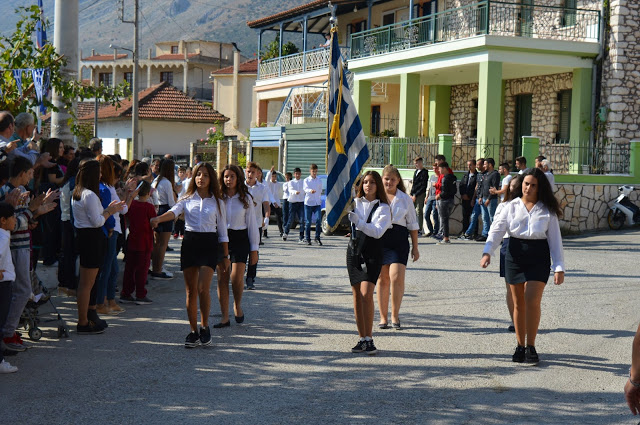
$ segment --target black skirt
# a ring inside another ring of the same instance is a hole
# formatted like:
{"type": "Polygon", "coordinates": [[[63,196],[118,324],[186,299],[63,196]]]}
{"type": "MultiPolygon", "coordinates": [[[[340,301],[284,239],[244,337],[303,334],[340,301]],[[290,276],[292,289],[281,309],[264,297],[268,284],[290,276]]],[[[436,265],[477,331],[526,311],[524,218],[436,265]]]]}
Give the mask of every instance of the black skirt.
{"type": "MultiPolygon", "coordinates": [[[[167,222],[159,223],[157,227],[155,229],[156,232],[161,233],[171,232],[173,229],[173,221],[169,221],[167,222]]],[[[157,215],[159,216],[165,213],[171,209],[168,204],[163,204],[158,206],[158,211],[157,215]]]]}
{"type": "Polygon", "coordinates": [[[107,239],[101,227],[96,228],[76,228],[76,246],[79,253],[80,265],[84,268],[96,269],[102,266],[107,247],[107,239]]]}
{"type": "Polygon", "coordinates": [[[371,282],[375,285],[380,274],[382,266],[382,248],[380,244],[374,243],[376,244],[368,244],[360,257],[356,258],[353,254],[350,245],[347,249],[346,258],[346,263],[350,282],[352,286],[360,285],[364,281],[371,282]]]}
{"type": "Polygon", "coordinates": [[[383,252],[382,265],[388,265],[396,263],[407,265],[410,249],[409,240],[408,242],[409,233],[408,229],[404,226],[394,224],[393,227],[387,230],[381,239],[383,247],[383,252]]]}
{"type": "Polygon", "coordinates": [[[504,238],[501,245],[500,250],[500,272],[499,276],[504,278],[506,275],[506,254],[508,249],[509,241],[510,238],[504,238]]]}
{"type": "Polygon", "coordinates": [[[228,229],[229,244],[228,246],[231,263],[246,263],[250,252],[250,243],[247,229],[236,230],[228,229]]]}
{"type": "Polygon", "coordinates": [[[505,257],[505,278],[508,284],[518,284],[530,281],[540,281],[546,284],[549,278],[551,265],[549,245],[546,239],[527,240],[510,237],[508,247],[505,257]]]}
{"type": "Polygon", "coordinates": [[[180,259],[181,265],[180,269],[184,270],[191,267],[197,267],[206,266],[215,270],[218,260],[218,234],[214,232],[194,232],[186,231],[183,238],[181,248],[180,259]]]}

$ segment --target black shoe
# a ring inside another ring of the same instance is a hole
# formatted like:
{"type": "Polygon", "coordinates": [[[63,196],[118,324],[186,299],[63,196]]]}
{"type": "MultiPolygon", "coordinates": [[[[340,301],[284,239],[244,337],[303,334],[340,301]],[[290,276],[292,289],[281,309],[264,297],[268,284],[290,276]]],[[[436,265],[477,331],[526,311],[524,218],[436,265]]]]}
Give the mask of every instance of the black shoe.
{"type": "Polygon", "coordinates": [[[95,309],[89,309],[87,314],[88,320],[93,322],[98,327],[102,327],[103,329],[108,328],[108,326],[107,322],[99,318],[99,317],[95,309]]]}
{"type": "Polygon", "coordinates": [[[287,240],[288,234],[286,234],[286,233],[282,235],[282,240],[285,241],[287,240]]]}
{"type": "Polygon", "coordinates": [[[318,246],[323,246],[323,245],[320,239],[318,237],[317,239],[316,237],[315,242],[318,246]]]}
{"type": "Polygon", "coordinates": [[[431,237],[433,234],[433,232],[428,232],[424,234],[424,237],[431,237]]]}
{"type": "Polygon", "coordinates": [[[485,236],[480,236],[474,240],[477,242],[485,242],[487,239],[487,237],[485,236]]]}
{"type": "Polygon", "coordinates": [[[175,250],[169,246],[168,247],[167,245],[166,252],[171,252],[175,250]]]}
{"type": "Polygon", "coordinates": [[[204,346],[212,345],[211,344],[212,342],[210,329],[208,326],[205,328],[201,327],[200,330],[199,336],[200,344],[204,346]]]}
{"type": "Polygon", "coordinates": [[[367,355],[375,355],[377,352],[377,350],[372,339],[371,340],[365,341],[365,351],[367,355]]]}
{"type": "Polygon", "coordinates": [[[105,331],[104,327],[101,327],[92,321],[90,319],[87,325],[77,325],[77,333],[80,335],[85,335],[100,334],[104,332],[105,331]]]}
{"type": "Polygon", "coordinates": [[[264,244],[265,243],[261,241],[260,243],[259,241],[259,246],[263,246],[264,244]]]}
{"type": "Polygon", "coordinates": [[[534,365],[539,363],[539,357],[534,346],[527,346],[525,350],[525,362],[528,364],[534,365]]]}
{"type": "Polygon", "coordinates": [[[307,245],[309,246],[313,245],[312,244],[311,240],[306,240],[307,245]]]}
{"type": "Polygon", "coordinates": [[[222,328],[226,327],[230,327],[230,321],[226,321],[228,322],[221,322],[214,325],[213,324],[213,328],[219,329],[222,328]]]}
{"type": "Polygon", "coordinates": [[[193,331],[188,334],[185,340],[185,348],[194,348],[200,345],[200,337],[198,333],[198,332],[193,331]]]}
{"type": "Polygon", "coordinates": [[[366,346],[366,342],[365,340],[361,340],[350,350],[354,353],[360,353],[365,351],[366,346]]]}
{"type": "Polygon", "coordinates": [[[511,332],[515,332],[515,328],[514,325],[511,325],[508,327],[508,331],[511,332]]]}
{"type": "Polygon", "coordinates": [[[126,296],[121,294],[120,297],[120,303],[130,303],[128,304],[135,303],[135,301],[136,301],[134,297],[130,295],[126,296]]]}
{"type": "Polygon", "coordinates": [[[173,279],[173,276],[168,275],[168,274],[163,271],[159,272],[150,272],[151,279],[158,280],[168,280],[173,279]]]}
{"type": "Polygon", "coordinates": [[[399,321],[397,323],[393,323],[392,321],[392,327],[397,330],[400,330],[401,329],[401,325],[399,321]]]}
{"type": "Polygon", "coordinates": [[[236,323],[240,324],[244,322],[245,317],[244,314],[241,316],[234,316],[235,318],[236,323]]]}
{"type": "Polygon", "coordinates": [[[264,238],[269,238],[266,230],[264,233],[264,238]]]}
{"type": "Polygon", "coordinates": [[[512,357],[512,362],[523,363],[525,360],[525,347],[523,346],[518,345],[512,357]]]}
{"type": "Polygon", "coordinates": [[[135,300],[135,304],[138,305],[148,305],[153,303],[153,301],[147,297],[146,296],[143,298],[136,298],[135,300]]]}

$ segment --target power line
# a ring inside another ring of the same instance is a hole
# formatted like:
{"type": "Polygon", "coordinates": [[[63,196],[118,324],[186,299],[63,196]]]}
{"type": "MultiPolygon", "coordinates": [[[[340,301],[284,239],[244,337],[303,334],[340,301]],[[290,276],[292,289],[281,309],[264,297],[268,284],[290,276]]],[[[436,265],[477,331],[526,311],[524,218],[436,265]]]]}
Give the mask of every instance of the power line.
{"type": "Polygon", "coordinates": [[[158,39],[157,38],[152,28],[148,22],[142,10],[142,8],[140,8],[139,11],[142,17],[145,22],[145,23],[149,29],[151,33],[154,38],[154,39],[158,39]]]}
{"type": "Polygon", "coordinates": [[[84,11],[92,7],[101,1],[102,0],[95,0],[94,2],[89,5],[86,6],[80,10],[79,9],[79,13],[84,11]]]}

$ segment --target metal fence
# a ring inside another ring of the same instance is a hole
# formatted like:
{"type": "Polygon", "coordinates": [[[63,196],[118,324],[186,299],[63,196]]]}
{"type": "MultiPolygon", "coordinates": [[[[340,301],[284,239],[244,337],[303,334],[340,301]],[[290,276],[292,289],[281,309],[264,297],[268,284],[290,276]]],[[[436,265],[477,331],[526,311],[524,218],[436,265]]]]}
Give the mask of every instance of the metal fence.
{"type": "Polygon", "coordinates": [[[551,162],[551,167],[556,174],[629,174],[630,168],[630,159],[631,155],[629,143],[618,143],[598,144],[594,147],[590,147],[589,142],[575,144],[572,146],[566,143],[557,143],[540,145],[540,154],[546,157],[551,162]]]}
{"type": "MultiPolygon", "coordinates": [[[[330,61],[330,49],[325,47],[315,49],[271,59],[261,60],[259,64],[259,74],[258,79],[261,80],[275,78],[282,76],[293,75],[305,72],[327,69],[330,61]]],[[[349,60],[350,49],[346,47],[340,47],[343,60],[349,60]]]]}
{"type": "Polygon", "coordinates": [[[426,165],[432,163],[438,153],[439,144],[427,138],[420,137],[410,138],[369,137],[367,141],[370,154],[370,159],[369,166],[374,167],[382,167],[391,164],[399,168],[413,168],[415,157],[422,157],[426,165]]]}
{"type": "Polygon", "coordinates": [[[450,167],[454,170],[467,170],[467,161],[472,160],[476,160],[479,158],[493,158],[497,167],[502,163],[509,163],[511,169],[514,167],[514,149],[513,145],[493,140],[487,143],[483,143],[475,138],[470,138],[461,143],[454,143],[452,147],[452,157],[450,161],[450,167]]]}

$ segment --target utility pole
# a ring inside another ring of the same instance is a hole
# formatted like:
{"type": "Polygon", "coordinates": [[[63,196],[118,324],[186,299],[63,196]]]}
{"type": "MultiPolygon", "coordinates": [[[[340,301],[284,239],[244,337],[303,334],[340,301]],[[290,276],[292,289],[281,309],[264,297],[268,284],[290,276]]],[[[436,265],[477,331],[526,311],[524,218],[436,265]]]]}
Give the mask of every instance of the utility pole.
{"type": "Polygon", "coordinates": [[[124,0],[121,0],[121,21],[124,23],[130,23],[134,25],[134,35],[133,58],[132,105],[132,142],[133,158],[141,158],[139,142],[138,115],[138,100],[139,72],[138,61],[139,57],[138,53],[139,49],[139,31],[138,33],[139,22],[138,18],[139,12],[139,0],[134,0],[134,17],[133,21],[124,20],[124,0]]]}
{"type": "MultiPolygon", "coordinates": [[[[79,78],[78,71],[78,47],[79,15],[78,0],[56,0],[55,4],[54,33],[54,46],[57,53],[62,55],[67,59],[67,63],[61,71],[63,78],[68,81],[79,78]]],[[[57,112],[52,112],[51,123],[51,136],[59,138],[66,143],[74,143],[74,136],[69,128],[68,121],[71,116],[64,106],[64,100],[61,95],[54,90],[52,97],[52,102],[60,110],[57,112]]],[[[75,109],[76,102],[74,98],[73,103],[75,109]]]]}

